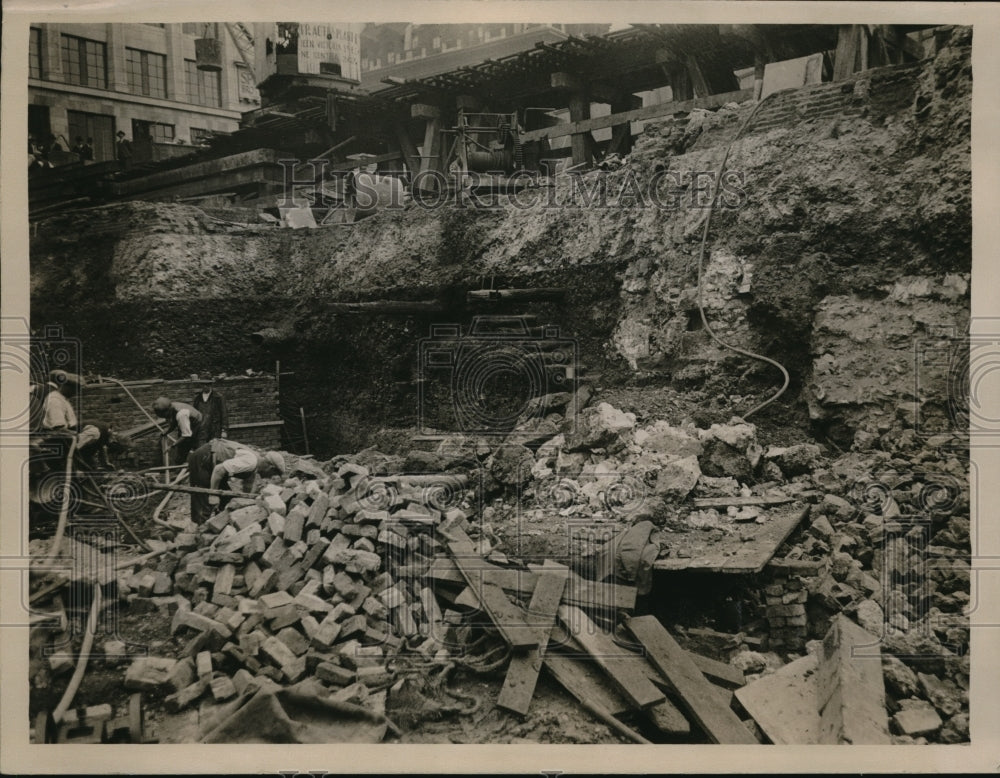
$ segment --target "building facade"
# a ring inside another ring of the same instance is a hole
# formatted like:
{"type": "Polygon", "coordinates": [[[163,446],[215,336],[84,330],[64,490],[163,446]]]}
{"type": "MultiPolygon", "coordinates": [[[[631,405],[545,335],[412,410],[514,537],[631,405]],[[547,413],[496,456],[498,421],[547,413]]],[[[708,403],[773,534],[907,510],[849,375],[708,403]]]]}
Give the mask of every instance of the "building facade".
{"type": "Polygon", "coordinates": [[[416,78],[448,71],[466,65],[506,56],[529,49],[537,42],[550,43],[565,39],[571,35],[604,34],[609,28],[609,24],[540,24],[534,23],[456,24],[369,23],[361,34],[361,81],[364,88],[377,89],[382,87],[381,79],[388,77],[416,78]]]}
{"type": "Polygon", "coordinates": [[[255,81],[226,25],[198,23],[170,24],[135,23],[45,24],[30,27],[29,56],[29,133],[40,139],[53,135],[65,151],[71,149],[77,137],[92,139],[95,162],[115,159],[115,135],[121,130],[133,143],[139,158],[157,159],[188,151],[211,134],[234,132],[239,126],[241,113],[260,105],[255,81]],[[205,37],[219,38],[221,46],[221,70],[215,72],[197,69],[194,40],[205,37]]]}

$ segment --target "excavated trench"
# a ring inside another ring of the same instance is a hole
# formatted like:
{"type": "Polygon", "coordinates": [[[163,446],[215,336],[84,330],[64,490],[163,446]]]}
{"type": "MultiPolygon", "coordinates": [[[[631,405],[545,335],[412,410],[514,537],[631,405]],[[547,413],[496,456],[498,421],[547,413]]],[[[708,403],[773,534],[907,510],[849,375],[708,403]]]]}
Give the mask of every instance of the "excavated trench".
{"type": "MultiPolygon", "coordinates": [[[[537,340],[567,342],[592,407],[604,402],[649,431],[655,422],[702,431],[728,423],[773,394],[782,383],[778,370],[718,346],[700,321],[699,296],[711,329],[722,339],[781,362],[791,381],[781,398],[751,418],[763,450],[818,442],[821,461],[739,475],[748,486],[769,480],[841,494],[868,466],[892,470],[931,463],[961,477],[962,455],[914,450],[931,433],[949,432],[949,367],[914,365],[915,342],[939,348],[968,330],[971,247],[969,119],[971,31],[958,29],[933,61],[863,73],[843,84],[825,84],[779,95],[733,145],[728,166],[743,177],[741,207],[714,212],[700,296],[697,284],[703,208],[693,207],[694,191],[681,185],[682,208],[587,207],[573,200],[573,188],[604,181],[612,191],[661,171],[712,171],[750,109],[748,105],[692,114],[684,125],[649,121],[633,152],[620,167],[555,182],[564,208],[414,208],[377,214],[350,226],[291,231],[240,213],[164,204],[126,203],[49,217],[32,226],[32,327],[57,325],[83,345],[80,372],[129,379],[280,370],[282,407],[303,411],[312,452],[319,460],[368,449],[404,458],[416,449],[441,454],[418,436],[428,428],[446,431],[460,360],[428,377],[425,354],[444,324],[469,329],[475,317],[524,317],[529,330],[513,350],[532,354],[537,340]],[[475,289],[562,289],[560,299],[515,303],[472,302],[466,295],[475,289]],[[435,310],[369,311],[343,305],[434,302],[435,310]]],[[[692,587],[690,573],[661,576],[658,592],[700,591],[700,599],[666,597],[648,607],[662,617],[736,631],[768,615],[763,595],[740,599],[748,578],[733,577],[692,587]]],[[[786,542],[804,557],[842,557],[868,541],[833,499],[824,498],[814,512],[837,519],[837,535],[799,528],[786,542]]],[[[500,369],[477,389],[508,415],[534,396],[561,391],[556,381],[526,386],[522,373],[500,369]]],[[[811,638],[822,637],[831,613],[841,607],[843,575],[810,595],[811,638]]],[[[698,471],[714,484],[738,461],[709,435],[698,471]]],[[[959,503],[953,517],[937,522],[938,544],[961,550],[969,539],[959,503]]],[[[488,521],[501,525],[511,489],[492,481],[488,521]]],[[[528,540],[522,549],[543,558],[561,538],[561,528],[528,540]]],[[[593,455],[569,454],[598,467],[623,453],[595,446],[593,455]]],[[[660,508],[653,521],[677,520],[676,511],[660,508]]],[[[949,590],[941,607],[954,610],[961,604],[949,590]]],[[[288,436],[288,448],[302,454],[298,435],[288,436]]],[[[504,359],[507,346],[493,346],[493,358],[504,359]]]]}

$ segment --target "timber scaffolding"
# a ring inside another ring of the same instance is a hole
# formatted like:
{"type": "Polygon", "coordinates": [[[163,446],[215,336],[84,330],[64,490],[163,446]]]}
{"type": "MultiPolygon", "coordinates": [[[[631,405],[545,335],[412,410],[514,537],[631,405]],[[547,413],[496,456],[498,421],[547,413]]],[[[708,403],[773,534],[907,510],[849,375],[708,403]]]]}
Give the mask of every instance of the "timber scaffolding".
{"type": "Polygon", "coordinates": [[[824,81],[844,79],[866,69],[921,60],[934,45],[932,25],[641,25],[608,33],[535,44],[525,51],[436,74],[407,80],[386,79],[387,87],[366,93],[346,78],[275,74],[260,86],[268,104],[244,115],[241,130],[212,138],[208,147],[184,156],[118,170],[114,163],[59,168],[41,172],[30,179],[29,198],[32,216],[65,207],[91,205],[114,200],[196,201],[212,197],[240,205],[271,205],[292,180],[302,187],[337,178],[362,165],[377,165],[378,172],[411,182],[420,173],[444,173],[458,156],[455,129],[463,113],[517,114],[520,124],[518,164],[522,168],[570,156],[572,165],[582,167],[610,153],[627,154],[631,149],[634,123],[758,98],[767,63],[822,53],[824,81]],[[644,106],[638,93],[670,86],[672,100],[644,106]],[[735,71],[754,68],[754,88],[741,89],[735,71]],[[591,105],[608,104],[611,115],[591,117],[591,105]],[[549,141],[570,136],[569,146],[552,149],[549,141]],[[609,128],[612,137],[599,143],[592,133],[609,128]],[[294,169],[281,163],[282,159],[301,161],[294,169]],[[568,122],[553,114],[568,111],[568,122]]]}

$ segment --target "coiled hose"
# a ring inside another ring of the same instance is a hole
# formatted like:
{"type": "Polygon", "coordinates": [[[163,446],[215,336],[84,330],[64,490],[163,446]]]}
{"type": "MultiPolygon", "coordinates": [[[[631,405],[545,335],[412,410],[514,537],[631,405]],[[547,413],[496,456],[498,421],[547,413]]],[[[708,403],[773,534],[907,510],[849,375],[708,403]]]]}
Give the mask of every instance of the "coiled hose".
{"type": "Polygon", "coordinates": [[[744,420],[778,399],[786,390],[790,382],[790,377],[786,368],[777,361],[764,355],[725,342],[713,331],[707,320],[702,300],[705,252],[712,216],[718,197],[723,173],[734,144],[739,140],[761,107],[777,93],[773,93],[757,103],[743,122],[727,146],[717,172],[715,188],[704,222],[698,258],[697,304],[702,324],[709,335],[714,341],[724,348],[756,360],[765,362],[777,368],[783,376],[783,384],[775,394],[743,415],[744,420]]]}

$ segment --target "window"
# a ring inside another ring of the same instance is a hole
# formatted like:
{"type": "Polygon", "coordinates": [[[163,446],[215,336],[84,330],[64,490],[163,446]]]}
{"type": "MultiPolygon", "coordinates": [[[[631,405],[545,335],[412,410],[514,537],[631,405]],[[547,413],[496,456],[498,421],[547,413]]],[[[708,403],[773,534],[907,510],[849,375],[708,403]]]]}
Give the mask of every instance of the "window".
{"type": "Polygon", "coordinates": [[[204,71],[198,69],[194,60],[185,60],[186,81],[189,101],[197,104],[216,107],[221,106],[220,72],[204,71]]]}
{"type": "Polygon", "coordinates": [[[212,131],[202,128],[190,127],[190,140],[192,144],[197,145],[208,143],[214,135],[212,131]]]}
{"type": "Polygon", "coordinates": [[[165,28],[166,25],[163,23],[142,23],[151,26],[162,28],[165,28]]]}
{"type": "Polygon", "coordinates": [[[29,35],[29,78],[41,79],[41,30],[37,28],[30,28],[29,35]]]}
{"type": "Polygon", "coordinates": [[[108,84],[106,47],[104,43],[67,35],[62,35],[61,48],[64,75],[69,83],[106,89],[108,84]]]}
{"type": "Polygon", "coordinates": [[[115,159],[115,125],[113,116],[67,110],[68,128],[67,137],[75,142],[75,137],[81,137],[92,145],[95,161],[106,161],[115,159]]]}
{"type": "Polygon", "coordinates": [[[130,48],[126,48],[126,66],[129,88],[132,93],[153,97],[166,98],[166,59],[165,55],[130,48]]]}
{"type": "Polygon", "coordinates": [[[175,137],[175,126],[171,124],[155,123],[150,126],[152,141],[159,143],[170,143],[174,141],[175,137]]]}

